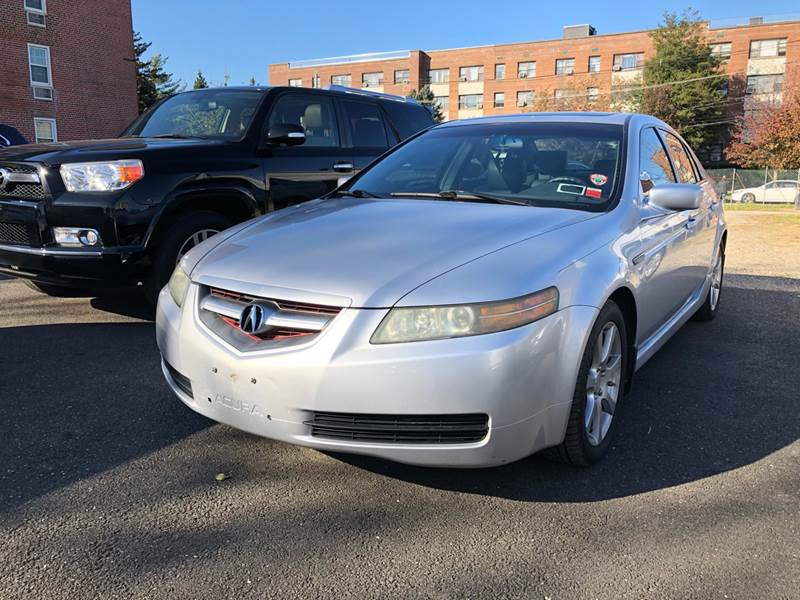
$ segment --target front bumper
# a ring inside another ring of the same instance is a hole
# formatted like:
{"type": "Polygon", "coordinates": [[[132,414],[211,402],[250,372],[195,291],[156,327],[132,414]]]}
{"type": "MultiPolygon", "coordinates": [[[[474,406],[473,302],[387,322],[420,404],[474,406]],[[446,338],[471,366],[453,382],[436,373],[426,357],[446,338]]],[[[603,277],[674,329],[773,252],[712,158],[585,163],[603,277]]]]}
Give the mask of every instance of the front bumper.
{"type": "Polygon", "coordinates": [[[510,331],[458,339],[386,345],[369,344],[369,338],[388,310],[384,309],[344,309],[323,332],[307,343],[289,348],[242,353],[222,341],[202,324],[197,313],[197,287],[192,285],[183,310],[176,306],[166,289],[161,293],[157,314],[157,341],[164,361],[191,381],[192,395],[187,394],[164,365],[164,376],[176,395],[190,408],[212,419],[261,436],[323,450],[370,455],[416,465],[468,467],[494,466],[516,460],[563,441],[580,359],[597,310],[586,306],[570,307],[533,324],[510,331]],[[308,422],[316,411],[405,415],[486,413],[489,417],[489,433],[479,442],[459,444],[418,444],[358,442],[313,437],[308,422]]]}

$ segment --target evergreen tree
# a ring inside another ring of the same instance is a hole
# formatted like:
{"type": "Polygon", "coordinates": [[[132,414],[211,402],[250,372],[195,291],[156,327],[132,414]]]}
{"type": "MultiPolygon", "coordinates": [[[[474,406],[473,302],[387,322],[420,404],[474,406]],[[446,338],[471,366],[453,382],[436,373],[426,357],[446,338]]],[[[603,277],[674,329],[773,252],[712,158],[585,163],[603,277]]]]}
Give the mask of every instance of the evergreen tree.
{"type": "Polygon", "coordinates": [[[435,97],[430,87],[426,85],[418,90],[412,90],[408,97],[415,100],[430,110],[435,124],[444,121],[445,117],[438,102],[435,99],[435,97]]]}
{"type": "Polygon", "coordinates": [[[164,71],[167,59],[159,54],[155,54],[149,60],[144,60],[143,56],[153,44],[143,41],[139,32],[134,32],[134,49],[137,78],[137,91],[139,111],[143,112],[163,97],[173,94],[180,89],[181,85],[180,81],[176,82],[172,80],[172,74],[164,71]]]}
{"type": "Polygon", "coordinates": [[[209,87],[208,83],[201,70],[198,71],[196,78],[193,85],[193,89],[204,89],[209,87]]]}
{"type": "Polygon", "coordinates": [[[249,83],[250,86],[253,87],[257,86],[258,84],[254,76],[251,76],[249,83]]]}
{"type": "Polygon", "coordinates": [[[712,54],[705,36],[705,26],[694,11],[686,11],[682,14],[665,13],[662,24],[650,34],[655,48],[655,53],[644,65],[643,87],[639,93],[639,110],[662,119],[676,129],[695,148],[700,148],[721,139],[725,125],[717,122],[725,120],[725,101],[720,92],[721,85],[727,80],[720,70],[720,60],[712,54]]]}

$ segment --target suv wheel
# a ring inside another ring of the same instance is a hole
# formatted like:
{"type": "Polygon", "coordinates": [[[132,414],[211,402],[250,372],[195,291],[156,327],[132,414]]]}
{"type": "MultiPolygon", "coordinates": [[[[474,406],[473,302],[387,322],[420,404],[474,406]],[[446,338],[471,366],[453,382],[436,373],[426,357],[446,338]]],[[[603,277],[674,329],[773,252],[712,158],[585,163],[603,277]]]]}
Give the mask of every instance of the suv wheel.
{"type": "Polygon", "coordinates": [[[145,293],[151,304],[155,305],[160,291],[168,281],[176,265],[184,255],[201,242],[231,226],[230,221],[220,214],[212,211],[198,211],[181,215],[177,221],[173,224],[160,235],[154,253],[152,273],[145,283],[145,293]]]}

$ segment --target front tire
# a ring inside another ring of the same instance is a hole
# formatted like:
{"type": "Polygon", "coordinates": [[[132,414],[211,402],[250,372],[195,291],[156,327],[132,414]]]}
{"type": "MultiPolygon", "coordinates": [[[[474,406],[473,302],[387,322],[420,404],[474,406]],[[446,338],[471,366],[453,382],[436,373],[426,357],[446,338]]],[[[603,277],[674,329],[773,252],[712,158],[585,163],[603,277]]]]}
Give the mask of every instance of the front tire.
{"type": "Polygon", "coordinates": [[[751,193],[745,193],[741,198],[743,203],[753,203],[755,200],[755,195],[751,193]]]}
{"type": "Polygon", "coordinates": [[[147,299],[154,307],[157,302],[159,292],[166,284],[180,259],[195,246],[232,225],[222,214],[211,211],[197,211],[179,216],[177,221],[166,229],[159,237],[153,260],[153,269],[144,286],[147,299]]]}
{"type": "Polygon", "coordinates": [[[610,447],[616,428],[629,365],[628,339],[624,316],[616,303],[609,300],[600,312],[590,334],[580,366],[564,441],[554,449],[553,455],[561,461],[577,466],[589,466],[596,463],[604,457],[610,447]]]}

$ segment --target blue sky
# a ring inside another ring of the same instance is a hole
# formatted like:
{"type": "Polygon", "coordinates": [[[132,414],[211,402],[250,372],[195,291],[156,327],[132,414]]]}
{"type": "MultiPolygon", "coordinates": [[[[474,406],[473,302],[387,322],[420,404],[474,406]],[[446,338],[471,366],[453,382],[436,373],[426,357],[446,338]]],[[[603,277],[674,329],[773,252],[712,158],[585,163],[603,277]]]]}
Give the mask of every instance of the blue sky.
{"type": "MultiPolygon", "coordinates": [[[[442,48],[547,39],[560,37],[562,25],[589,22],[602,34],[649,28],[657,25],[664,10],[683,10],[689,2],[609,1],[525,2],[487,2],[483,0],[451,0],[447,1],[395,0],[289,0],[278,2],[266,0],[132,0],[134,28],[153,44],[150,50],[169,57],[168,70],[190,85],[200,68],[212,84],[222,84],[226,70],[230,76],[229,85],[246,84],[253,75],[259,83],[267,83],[269,63],[378,51],[442,48]],[[486,11],[491,5],[499,7],[493,14],[486,11]]],[[[746,18],[751,15],[776,15],[799,11],[797,0],[764,0],[758,3],[757,11],[750,0],[695,1],[690,4],[706,19],[746,18]]]]}

